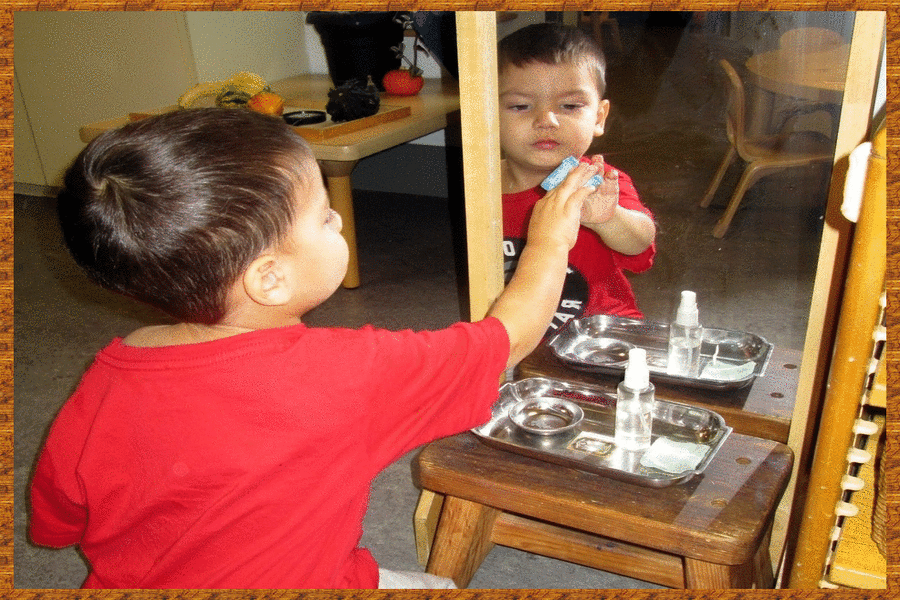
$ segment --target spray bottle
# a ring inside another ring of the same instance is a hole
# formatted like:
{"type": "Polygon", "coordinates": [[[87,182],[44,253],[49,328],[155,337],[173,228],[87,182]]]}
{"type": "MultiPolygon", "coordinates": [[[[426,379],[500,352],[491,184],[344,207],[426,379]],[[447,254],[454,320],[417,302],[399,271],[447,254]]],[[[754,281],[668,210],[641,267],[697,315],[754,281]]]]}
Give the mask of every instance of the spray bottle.
{"type": "Polygon", "coordinates": [[[670,326],[670,332],[668,350],[667,374],[693,378],[699,377],[700,355],[703,331],[698,318],[698,311],[695,292],[686,290],[681,292],[681,299],[674,322],[670,326]]]}
{"type": "Polygon", "coordinates": [[[623,381],[619,384],[617,393],[615,436],[615,444],[626,450],[643,450],[650,447],[653,418],[653,409],[655,397],[655,389],[649,378],[649,372],[646,361],[646,350],[642,348],[631,348],[629,352],[629,360],[623,381]]]}

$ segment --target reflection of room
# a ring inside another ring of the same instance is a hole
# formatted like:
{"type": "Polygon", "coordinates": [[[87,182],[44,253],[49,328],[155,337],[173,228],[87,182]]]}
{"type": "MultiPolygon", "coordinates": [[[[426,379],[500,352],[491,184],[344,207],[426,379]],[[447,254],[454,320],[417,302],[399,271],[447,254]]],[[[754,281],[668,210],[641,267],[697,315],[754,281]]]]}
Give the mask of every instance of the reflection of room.
{"type": "MultiPolygon", "coordinates": [[[[76,382],[89,358],[113,336],[161,318],[140,306],[96,291],[78,274],[60,245],[49,199],[65,164],[82,146],[77,137],[78,126],[168,104],[194,82],[226,77],[240,70],[256,71],[271,81],[305,72],[328,73],[317,35],[301,13],[115,13],[111,14],[21,13],[16,17],[16,44],[15,294],[16,355],[15,374],[15,587],[78,587],[86,572],[82,559],[73,551],[53,552],[25,543],[25,489],[28,473],[47,424],[76,382]]],[[[704,325],[755,332],[779,347],[802,351],[806,337],[831,170],[813,165],[766,176],[749,189],[723,238],[711,235],[744,166],[732,165],[708,209],[698,205],[726,150],[724,81],[717,61],[727,58],[744,72],[749,58],[775,50],[785,32],[798,26],[824,28],[848,43],[855,20],[849,13],[604,13],[596,23],[576,13],[512,13],[502,13],[496,28],[501,36],[527,23],[560,18],[598,32],[608,52],[612,114],[607,132],[594,146],[611,164],[628,172],[659,225],[657,262],[648,272],[630,278],[640,306],[649,319],[670,320],[681,289],[696,290],[704,325]]],[[[458,176],[451,134],[439,132],[361,160],[353,174],[362,283],[357,290],[343,289],[308,317],[311,325],[441,328],[465,315],[458,292],[466,287],[451,249],[458,241],[458,176]]],[[[376,479],[363,541],[379,561],[401,569],[419,570],[411,520],[418,494],[409,477],[409,455],[376,479]]],[[[645,582],[498,546],[488,557],[469,586],[491,588],[645,588],[645,582]]],[[[834,107],[761,89],[752,98],[766,118],[755,117],[754,128],[810,129],[834,137],[834,107]]],[[[425,61],[426,77],[446,77],[437,61],[425,61]]]]}

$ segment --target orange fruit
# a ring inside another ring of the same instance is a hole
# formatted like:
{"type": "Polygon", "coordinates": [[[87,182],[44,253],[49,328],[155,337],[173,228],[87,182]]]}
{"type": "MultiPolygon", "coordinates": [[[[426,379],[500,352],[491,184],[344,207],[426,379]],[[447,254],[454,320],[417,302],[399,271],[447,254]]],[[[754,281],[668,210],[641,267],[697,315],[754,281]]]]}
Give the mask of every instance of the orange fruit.
{"type": "Polygon", "coordinates": [[[247,103],[247,108],[260,113],[277,116],[283,114],[284,104],[284,100],[277,94],[270,92],[260,92],[249,99],[247,103]]]}

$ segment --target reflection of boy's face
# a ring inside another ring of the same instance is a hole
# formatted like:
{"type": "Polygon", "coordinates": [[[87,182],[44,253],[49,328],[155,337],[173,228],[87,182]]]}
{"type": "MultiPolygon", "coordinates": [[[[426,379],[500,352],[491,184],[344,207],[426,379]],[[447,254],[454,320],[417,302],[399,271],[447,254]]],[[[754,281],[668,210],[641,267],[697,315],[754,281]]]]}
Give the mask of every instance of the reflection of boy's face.
{"type": "Polygon", "coordinates": [[[595,75],[590,64],[561,63],[552,65],[540,62],[532,62],[520,67],[510,64],[504,67],[499,76],[500,142],[508,168],[526,172],[549,174],[567,156],[580,157],[585,153],[595,137],[602,134],[610,102],[600,99],[595,75]]]}

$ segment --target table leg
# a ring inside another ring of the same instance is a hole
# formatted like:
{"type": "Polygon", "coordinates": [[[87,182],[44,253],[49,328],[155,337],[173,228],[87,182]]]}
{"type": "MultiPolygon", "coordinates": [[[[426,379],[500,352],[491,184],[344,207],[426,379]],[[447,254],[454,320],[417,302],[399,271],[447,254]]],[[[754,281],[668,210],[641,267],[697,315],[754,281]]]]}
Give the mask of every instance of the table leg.
{"type": "Polygon", "coordinates": [[[356,236],[351,179],[350,175],[356,164],[356,161],[319,161],[320,166],[326,178],[332,208],[340,215],[342,222],[342,234],[347,243],[349,250],[348,268],[343,283],[344,288],[357,288],[360,283],[356,236]]]}
{"type": "Polygon", "coordinates": [[[466,588],[480,565],[494,545],[490,540],[494,523],[500,511],[480,504],[471,502],[452,496],[446,496],[426,569],[428,573],[451,578],[460,589],[466,588]]]}

